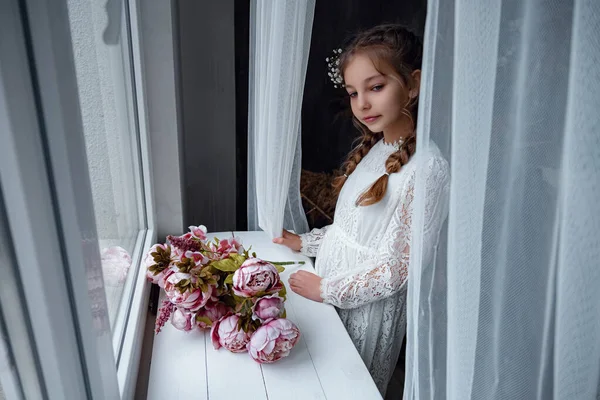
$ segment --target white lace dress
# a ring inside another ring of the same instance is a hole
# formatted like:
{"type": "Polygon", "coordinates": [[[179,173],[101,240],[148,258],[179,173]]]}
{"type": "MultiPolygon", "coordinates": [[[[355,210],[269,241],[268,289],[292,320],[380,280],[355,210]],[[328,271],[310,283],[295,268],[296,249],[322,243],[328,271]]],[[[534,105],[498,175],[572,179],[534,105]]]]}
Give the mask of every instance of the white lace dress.
{"type": "MultiPolygon", "coordinates": [[[[370,150],[347,180],[338,199],[333,224],[302,235],[302,253],[316,258],[316,273],[322,277],[321,294],[324,301],[337,307],[341,319],[383,396],[398,358],[406,326],[406,282],[410,262],[412,203],[416,169],[415,156],[397,173],[390,175],[387,192],[380,202],[370,206],[356,207],[355,201],[363,191],[369,188],[385,171],[385,161],[395,148],[381,140],[370,150]]],[[[425,173],[426,179],[425,228],[424,235],[424,260],[429,260],[437,243],[440,227],[447,214],[447,197],[449,190],[449,165],[434,144],[428,153],[425,173]]]]}

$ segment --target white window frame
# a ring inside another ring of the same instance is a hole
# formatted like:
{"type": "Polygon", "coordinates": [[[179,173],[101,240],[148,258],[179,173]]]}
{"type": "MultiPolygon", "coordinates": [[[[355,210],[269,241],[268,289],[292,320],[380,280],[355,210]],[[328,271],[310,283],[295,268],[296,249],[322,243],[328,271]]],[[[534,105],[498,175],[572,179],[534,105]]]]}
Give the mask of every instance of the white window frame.
{"type": "MultiPolygon", "coordinates": [[[[77,329],[73,322],[79,316],[84,319],[80,325],[91,328],[91,313],[72,314],[73,303],[70,298],[65,275],[62,244],[59,238],[52,191],[50,185],[40,125],[27,48],[25,27],[21,23],[22,16],[19,1],[12,0],[3,2],[0,17],[2,44],[0,48],[0,117],[2,141],[0,168],[2,190],[5,200],[9,226],[16,254],[20,256],[17,263],[19,276],[27,281],[28,295],[23,299],[29,310],[35,310],[35,326],[33,311],[27,316],[33,329],[33,343],[42,371],[46,397],[55,398],[88,398],[88,389],[82,369],[83,352],[88,354],[85,364],[89,372],[95,372],[99,378],[99,360],[90,349],[96,344],[89,341],[79,346],[77,329]]],[[[92,309],[87,294],[76,293],[76,301],[82,300],[78,308],[92,309]]],[[[92,393],[103,396],[102,381],[90,382],[92,393]]]]}
{"type": "MultiPolygon", "coordinates": [[[[17,258],[10,233],[4,198],[0,192],[0,244],[3,248],[0,252],[0,297],[0,383],[7,399],[32,399],[43,398],[43,389],[40,383],[39,372],[35,350],[31,347],[32,337],[31,327],[28,323],[26,304],[22,301],[15,301],[22,296],[23,287],[14,260],[17,258]]],[[[7,121],[2,103],[6,104],[0,96],[0,128],[5,127],[7,121]]]]}
{"type": "MultiPolygon", "coordinates": [[[[143,187],[143,195],[139,204],[140,209],[145,208],[145,214],[147,229],[145,233],[140,232],[132,257],[132,267],[137,267],[136,272],[128,277],[113,330],[113,345],[117,366],[117,375],[121,398],[132,398],[134,393],[143,341],[145,322],[148,306],[150,284],[146,280],[146,272],[140,264],[148,250],[157,240],[155,216],[152,167],[145,85],[146,80],[144,76],[139,0],[123,0],[128,13],[120,18],[128,18],[131,43],[133,75],[132,85],[135,91],[134,95],[140,143],[143,187]]],[[[121,34],[128,34],[122,30],[121,34]]]]}
{"type": "Polygon", "coordinates": [[[6,0],[0,4],[0,132],[3,145],[0,149],[0,178],[6,206],[10,231],[19,260],[16,267],[20,276],[27,276],[28,295],[22,299],[33,312],[26,316],[32,329],[34,353],[39,363],[42,377],[24,377],[28,379],[43,379],[43,398],[132,398],[136,381],[147,308],[149,286],[140,262],[147,249],[156,241],[151,165],[141,51],[138,0],[129,0],[136,105],[140,135],[142,176],[148,230],[139,237],[133,257],[131,284],[125,291],[114,335],[110,331],[103,286],[91,291],[90,284],[103,282],[79,104],[66,0],[6,0]],[[28,23],[22,24],[25,15],[28,23]]]}

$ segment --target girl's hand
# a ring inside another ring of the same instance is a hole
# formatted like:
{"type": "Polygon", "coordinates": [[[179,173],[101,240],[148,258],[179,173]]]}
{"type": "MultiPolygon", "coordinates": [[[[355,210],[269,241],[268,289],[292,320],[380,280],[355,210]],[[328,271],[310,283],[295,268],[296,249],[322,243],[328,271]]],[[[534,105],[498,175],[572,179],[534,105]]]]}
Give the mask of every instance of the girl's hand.
{"type": "Polygon", "coordinates": [[[301,249],[302,243],[299,235],[294,234],[286,230],[283,230],[282,237],[280,237],[273,239],[273,243],[280,244],[285,246],[295,251],[300,251],[301,249]]]}
{"type": "Polygon", "coordinates": [[[300,270],[291,275],[288,281],[291,289],[296,293],[304,297],[317,302],[323,302],[320,291],[320,286],[322,278],[317,275],[304,270],[300,270]]]}

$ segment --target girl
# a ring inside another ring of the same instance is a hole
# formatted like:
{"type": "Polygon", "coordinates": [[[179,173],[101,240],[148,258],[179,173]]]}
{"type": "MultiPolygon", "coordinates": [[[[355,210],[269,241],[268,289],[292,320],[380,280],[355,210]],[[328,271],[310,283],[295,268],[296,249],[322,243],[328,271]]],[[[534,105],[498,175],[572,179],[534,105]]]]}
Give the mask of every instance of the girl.
{"type": "Polygon", "coordinates": [[[273,241],[316,258],[316,274],[300,271],[290,276],[289,285],[293,291],[311,300],[332,304],[338,308],[339,315],[383,396],[398,359],[406,324],[406,282],[410,266],[411,230],[415,177],[418,173],[425,177],[426,193],[423,262],[428,262],[436,245],[439,230],[446,215],[446,198],[449,188],[449,169],[447,163],[433,143],[425,156],[424,170],[417,171],[414,155],[416,150],[415,126],[420,79],[422,44],[416,36],[399,25],[381,25],[359,34],[339,56],[339,71],[350,100],[354,124],[362,134],[361,142],[349,155],[343,167],[345,173],[333,183],[339,194],[333,224],[306,234],[296,235],[284,230],[282,237],[273,241]]]}

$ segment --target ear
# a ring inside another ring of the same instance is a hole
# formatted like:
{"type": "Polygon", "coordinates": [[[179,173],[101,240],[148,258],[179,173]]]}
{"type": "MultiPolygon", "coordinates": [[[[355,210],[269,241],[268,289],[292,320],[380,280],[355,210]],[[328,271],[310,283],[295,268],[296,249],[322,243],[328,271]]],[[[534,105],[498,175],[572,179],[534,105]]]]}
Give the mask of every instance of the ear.
{"type": "Polygon", "coordinates": [[[420,89],[421,74],[421,70],[417,69],[411,73],[413,80],[413,85],[409,93],[410,98],[415,98],[419,95],[420,89]]]}

